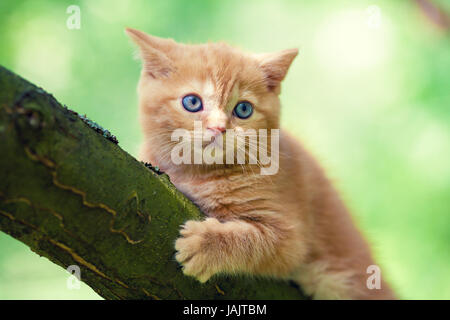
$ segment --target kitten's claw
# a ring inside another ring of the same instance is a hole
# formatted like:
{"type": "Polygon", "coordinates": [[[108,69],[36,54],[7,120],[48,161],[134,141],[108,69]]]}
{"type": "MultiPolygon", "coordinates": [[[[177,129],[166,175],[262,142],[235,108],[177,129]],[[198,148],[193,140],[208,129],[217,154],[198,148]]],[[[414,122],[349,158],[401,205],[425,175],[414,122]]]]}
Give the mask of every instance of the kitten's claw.
{"type": "Polygon", "coordinates": [[[209,226],[220,224],[216,219],[209,218],[204,221],[187,221],[180,231],[181,237],[175,242],[175,248],[177,251],[175,258],[179,263],[183,265],[183,273],[186,275],[192,276],[203,283],[207,281],[213,275],[218,272],[218,268],[211,262],[220,260],[214,259],[214,255],[217,254],[211,246],[205,246],[205,240],[204,235],[209,226]]]}

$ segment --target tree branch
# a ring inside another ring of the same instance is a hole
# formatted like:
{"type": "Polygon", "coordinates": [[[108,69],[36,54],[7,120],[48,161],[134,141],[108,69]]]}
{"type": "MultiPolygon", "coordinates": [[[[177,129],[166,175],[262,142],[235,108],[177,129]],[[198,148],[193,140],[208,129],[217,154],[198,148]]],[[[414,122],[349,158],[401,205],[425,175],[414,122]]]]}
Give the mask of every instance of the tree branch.
{"type": "Polygon", "coordinates": [[[287,283],[266,279],[239,277],[217,277],[203,285],[192,278],[184,276],[174,258],[174,242],[178,235],[180,224],[189,219],[202,219],[202,213],[171,184],[167,176],[143,165],[124,151],[114,142],[115,138],[94,123],[80,118],[76,113],[62,106],[48,93],[0,66],[0,230],[23,242],[38,254],[65,268],[72,264],[81,267],[81,279],[105,299],[303,299],[300,290],[287,283]]]}

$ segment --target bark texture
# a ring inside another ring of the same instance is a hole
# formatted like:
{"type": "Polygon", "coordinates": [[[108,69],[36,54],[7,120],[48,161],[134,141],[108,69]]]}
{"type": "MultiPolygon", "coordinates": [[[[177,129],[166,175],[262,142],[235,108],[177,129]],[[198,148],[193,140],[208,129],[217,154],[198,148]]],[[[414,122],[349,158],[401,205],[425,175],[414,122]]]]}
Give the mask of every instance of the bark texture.
{"type": "Polygon", "coordinates": [[[142,164],[120,148],[109,133],[97,125],[62,106],[49,94],[6,69],[0,66],[0,230],[23,242],[38,254],[65,268],[71,265],[78,265],[81,269],[81,279],[105,299],[300,299],[304,297],[299,289],[288,283],[268,279],[218,276],[204,284],[183,275],[174,258],[174,242],[178,235],[180,224],[189,219],[202,219],[202,213],[170,183],[168,176],[142,164]]]}

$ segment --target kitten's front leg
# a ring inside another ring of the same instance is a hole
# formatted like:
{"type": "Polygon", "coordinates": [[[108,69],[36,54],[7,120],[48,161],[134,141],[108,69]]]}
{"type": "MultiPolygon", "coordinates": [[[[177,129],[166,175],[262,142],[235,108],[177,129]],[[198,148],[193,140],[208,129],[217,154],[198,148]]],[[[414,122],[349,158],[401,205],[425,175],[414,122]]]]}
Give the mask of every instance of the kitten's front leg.
{"type": "Polygon", "coordinates": [[[205,282],[213,275],[219,273],[247,273],[283,276],[290,272],[301,259],[290,250],[295,250],[289,242],[292,228],[281,229],[281,225],[267,225],[260,222],[237,220],[228,221],[223,223],[214,218],[208,218],[203,221],[188,221],[179,233],[183,236],[176,241],[175,248],[178,252],[175,259],[184,266],[183,270],[186,275],[194,276],[201,282],[205,282]]]}

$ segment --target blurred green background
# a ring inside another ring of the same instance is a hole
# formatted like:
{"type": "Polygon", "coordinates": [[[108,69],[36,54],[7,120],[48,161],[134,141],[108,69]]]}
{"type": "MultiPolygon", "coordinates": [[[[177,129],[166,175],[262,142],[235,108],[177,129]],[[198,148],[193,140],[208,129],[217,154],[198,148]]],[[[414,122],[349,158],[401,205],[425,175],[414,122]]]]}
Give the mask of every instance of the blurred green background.
{"type": "MultiPolygon", "coordinates": [[[[137,116],[136,87],[140,66],[132,57],[134,49],[123,30],[126,25],[152,34],[190,43],[223,40],[249,51],[268,51],[299,46],[300,52],[285,81],[281,97],[283,126],[296,134],[319,159],[339,189],[374,248],[383,275],[394,287],[401,299],[450,299],[450,35],[426,17],[414,1],[339,1],[335,0],[297,1],[258,0],[186,1],[40,1],[2,0],[0,4],[0,63],[50,92],[61,102],[80,113],[85,113],[117,136],[123,149],[136,156],[141,137],[137,116]],[[72,31],[66,27],[67,7],[72,4],[79,5],[81,12],[81,29],[72,31]]],[[[100,299],[89,287],[83,284],[80,290],[67,290],[68,273],[5,234],[0,233],[0,299],[100,299]]],[[[449,12],[450,1],[433,1],[449,12]]]]}

